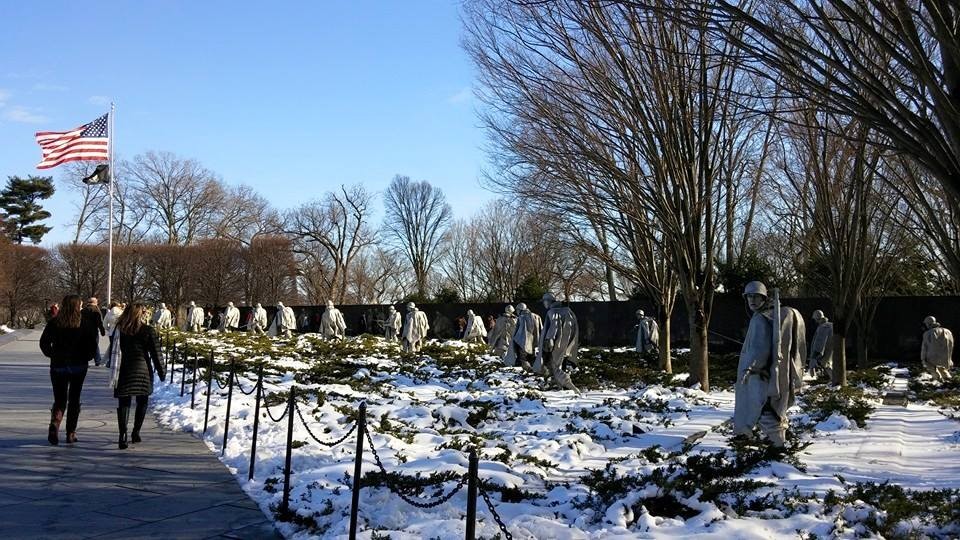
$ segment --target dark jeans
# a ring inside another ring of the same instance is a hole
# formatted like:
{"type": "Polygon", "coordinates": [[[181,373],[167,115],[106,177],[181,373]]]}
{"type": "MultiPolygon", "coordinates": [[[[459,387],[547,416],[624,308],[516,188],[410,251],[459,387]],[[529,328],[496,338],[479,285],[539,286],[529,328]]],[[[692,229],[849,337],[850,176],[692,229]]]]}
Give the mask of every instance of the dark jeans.
{"type": "Polygon", "coordinates": [[[50,374],[54,396],[54,409],[67,410],[67,420],[66,431],[75,432],[80,410],[80,397],[87,372],[87,365],[50,368],[50,374]]]}

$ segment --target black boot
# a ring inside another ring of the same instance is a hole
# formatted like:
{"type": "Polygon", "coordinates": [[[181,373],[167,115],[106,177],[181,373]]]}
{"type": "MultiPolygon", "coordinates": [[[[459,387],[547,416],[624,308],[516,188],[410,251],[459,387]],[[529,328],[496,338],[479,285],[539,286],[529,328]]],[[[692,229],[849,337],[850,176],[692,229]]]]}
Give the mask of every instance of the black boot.
{"type": "Polygon", "coordinates": [[[147,402],[142,403],[138,402],[136,406],[134,422],[131,438],[132,443],[141,443],[140,431],[144,421],[147,409],[147,402]]]}
{"type": "Polygon", "coordinates": [[[61,409],[51,408],[51,417],[48,429],[48,442],[52,445],[58,445],[59,443],[58,433],[60,425],[64,415],[64,411],[61,409]]]}
{"type": "Polygon", "coordinates": [[[78,406],[69,406],[66,415],[66,421],[67,443],[74,443],[78,442],[76,435],[76,431],[81,408],[79,404],[78,406]]]}
{"type": "Polygon", "coordinates": [[[127,442],[127,426],[129,414],[129,407],[118,407],[117,412],[119,433],[118,446],[119,449],[125,449],[128,447],[127,442]]]}

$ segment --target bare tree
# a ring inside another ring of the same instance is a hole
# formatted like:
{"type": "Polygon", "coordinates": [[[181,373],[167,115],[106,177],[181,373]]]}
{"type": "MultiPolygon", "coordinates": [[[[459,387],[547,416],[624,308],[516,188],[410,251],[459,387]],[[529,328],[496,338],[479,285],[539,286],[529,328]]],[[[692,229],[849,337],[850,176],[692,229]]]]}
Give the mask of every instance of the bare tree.
{"type": "Polygon", "coordinates": [[[39,316],[46,307],[44,301],[50,290],[51,267],[49,254],[46,249],[35,246],[9,244],[5,242],[0,247],[0,266],[4,273],[0,282],[0,297],[7,312],[7,320],[9,324],[18,326],[38,322],[39,316]]]}
{"type": "Polygon", "coordinates": [[[480,69],[485,101],[490,107],[483,120],[494,138],[503,177],[498,181],[504,189],[542,199],[559,198],[558,209],[569,208],[588,226],[591,219],[603,221],[608,232],[617,225],[616,213],[626,213],[634,222],[649,224],[676,279],[687,310],[691,341],[691,381],[709,390],[707,333],[715,288],[715,264],[720,248],[717,213],[726,183],[722,175],[747,175],[750,171],[739,166],[724,171],[721,166],[739,146],[733,142],[765,133],[752,128],[750,111],[756,106],[743,96],[742,87],[757,84],[744,70],[736,50],[710,35],[705,18],[696,27],[684,26],[663,12],[667,2],[654,2],[660,8],[648,9],[613,3],[564,1],[532,2],[522,5],[496,0],[474,2],[468,14],[469,48],[480,69]]]}
{"type": "Polygon", "coordinates": [[[105,216],[108,203],[108,189],[106,184],[86,184],[82,180],[92,174],[98,163],[89,161],[78,161],[65,164],[61,182],[65,184],[69,190],[78,193],[79,197],[72,200],[77,212],[74,227],[73,244],[90,242],[105,225],[100,223],[101,217],[105,216]]]}
{"type": "Polygon", "coordinates": [[[150,225],[164,242],[171,244],[189,244],[198,239],[209,235],[213,226],[212,220],[217,209],[223,204],[225,196],[224,187],[214,174],[192,159],[184,159],[168,152],[155,153],[151,151],[134,157],[131,162],[125,162],[121,168],[124,179],[130,184],[126,195],[135,205],[138,213],[147,217],[150,225]]]}
{"type": "Polygon", "coordinates": [[[299,257],[311,298],[315,303],[330,300],[341,303],[347,288],[352,264],[363,249],[376,243],[376,239],[368,224],[371,211],[372,197],[362,186],[356,185],[348,188],[341,186],[340,192],[329,192],[320,200],[309,203],[287,213],[284,230],[293,239],[293,250],[299,257]]]}
{"type": "Polygon", "coordinates": [[[166,303],[173,313],[174,319],[179,320],[179,308],[185,305],[190,299],[186,297],[192,293],[191,284],[196,273],[197,247],[172,244],[151,244],[141,246],[141,250],[148,286],[152,292],[152,299],[166,303]]]}
{"type": "Polygon", "coordinates": [[[871,144],[869,129],[858,122],[825,113],[818,113],[812,108],[799,113],[794,125],[784,128],[782,159],[784,176],[790,190],[783,201],[811,225],[805,234],[807,248],[811,254],[806,277],[814,286],[829,297],[833,306],[834,331],[833,346],[833,383],[846,385],[846,340],[858,311],[877,288],[903,244],[904,231],[896,220],[898,199],[879,178],[878,171],[886,166],[877,145],[871,144]]]}
{"type": "Polygon", "coordinates": [[[428,296],[428,277],[433,264],[442,256],[441,247],[445,230],[452,218],[452,211],[441,189],[431,185],[426,181],[411,181],[409,177],[398,175],[393,179],[384,196],[385,212],[384,229],[408,260],[414,272],[417,294],[422,298],[428,296]]]}
{"type": "Polygon", "coordinates": [[[227,190],[222,203],[216,210],[213,217],[213,234],[217,237],[229,239],[249,246],[253,238],[263,235],[271,235],[279,233],[282,229],[282,220],[277,212],[266,199],[257,193],[250,186],[240,185],[227,190]]]}
{"type": "Polygon", "coordinates": [[[104,246],[70,243],[57,245],[55,249],[53,263],[57,278],[57,285],[62,291],[87,297],[94,296],[101,296],[105,289],[106,277],[107,250],[104,246]]]}
{"type": "Polygon", "coordinates": [[[365,248],[351,267],[350,273],[351,277],[348,283],[347,302],[359,304],[373,304],[392,303],[408,295],[410,290],[410,285],[405,277],[407,273],[401,257],[396,252],[386,249],[381,246],[365,248]]]}
{"type": "Polygon", "coordinates": [[[855,118],[876,134],[879,143],[911,157],[942,185],[952,198],[960,198],[960,31],[960,5],[951,0],[776,0],[748,3],[713,0],[694,4],[685,12],[699,22],[701,13],[709,12],[714,30],[749,56],[759,75],[777,79],[789,94],[819,105],[822,109],[855,118]]]}
{"type": "Polygon", "coordinates": [[[238,262],[241,258],[241,244],[232,240],[217,238],[212,238],[199,241],[194,247],[193,252],[195,268],[194,291],[198,301],[216,306],[223,306],[229,301],[239,301],[239,297],[242,293],[242,285],[241,268],[238,262]]]}
{"type": "Polygon", "coordinates": [[[244,281],[244,297],[251,305],[256,302],[271,303],[288,300],[292,296],[293,286],[297,271],[290,239],[280,235],[259,235],[252,238],[249,245],[243,250],[241,258],[243,268],[242,272],[244,281]]]}

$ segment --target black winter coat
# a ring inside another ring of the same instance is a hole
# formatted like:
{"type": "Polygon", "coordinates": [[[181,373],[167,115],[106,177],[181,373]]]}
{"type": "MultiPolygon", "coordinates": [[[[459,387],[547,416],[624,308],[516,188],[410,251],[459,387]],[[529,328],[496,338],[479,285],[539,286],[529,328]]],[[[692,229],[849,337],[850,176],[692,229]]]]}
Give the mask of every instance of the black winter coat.
{"type": "Polygon", "coordinates": [[[81,311],[81,322],[79,328],[65,328],[58,326],[58,316],[53,319],[45,326],[40,339],[40,347],[43,354],[51,359],[50,368],[85,365],[94,358],[98,342],[98,332],[97,321],[85,311],[81,311]]]}
{"type": "MultiPolygon", "coordinates": [[[[157,335],[153,327],[146,325],[142,325],[139,331],[132,336],[118,331],[120,352],[121,356],[117,385],[114,392],[115,397],[146,395],[152,394],[153,385],[154,369],[163,377],[165,373],[157,335]]],[[[114,340],[114,346],[118,346],[114,340]]]]}

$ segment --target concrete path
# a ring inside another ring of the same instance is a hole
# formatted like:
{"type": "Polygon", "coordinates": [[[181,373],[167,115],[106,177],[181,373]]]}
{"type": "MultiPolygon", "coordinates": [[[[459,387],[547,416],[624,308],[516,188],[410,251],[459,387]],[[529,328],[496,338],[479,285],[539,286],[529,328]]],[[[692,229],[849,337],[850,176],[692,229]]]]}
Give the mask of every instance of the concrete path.
{"type": "Polygon", "coordinates": [[[0,538],[140,538],[189,539],[222,538],[241,539],[280,538],[268,518],[242,490],[234,478],[201,441],[185,433],[160,429],[149,412],[142,433],[144,442],[124,450],[117,450],[116,402],[107,386],[108,370],[91,366],[84,385],[77,445],[66,445],[61,425],[61,446],[50,446],[45,439],[52,396],[47,359],[38,351],[39,331],[20,331],[0,341],[0,538]]]}

